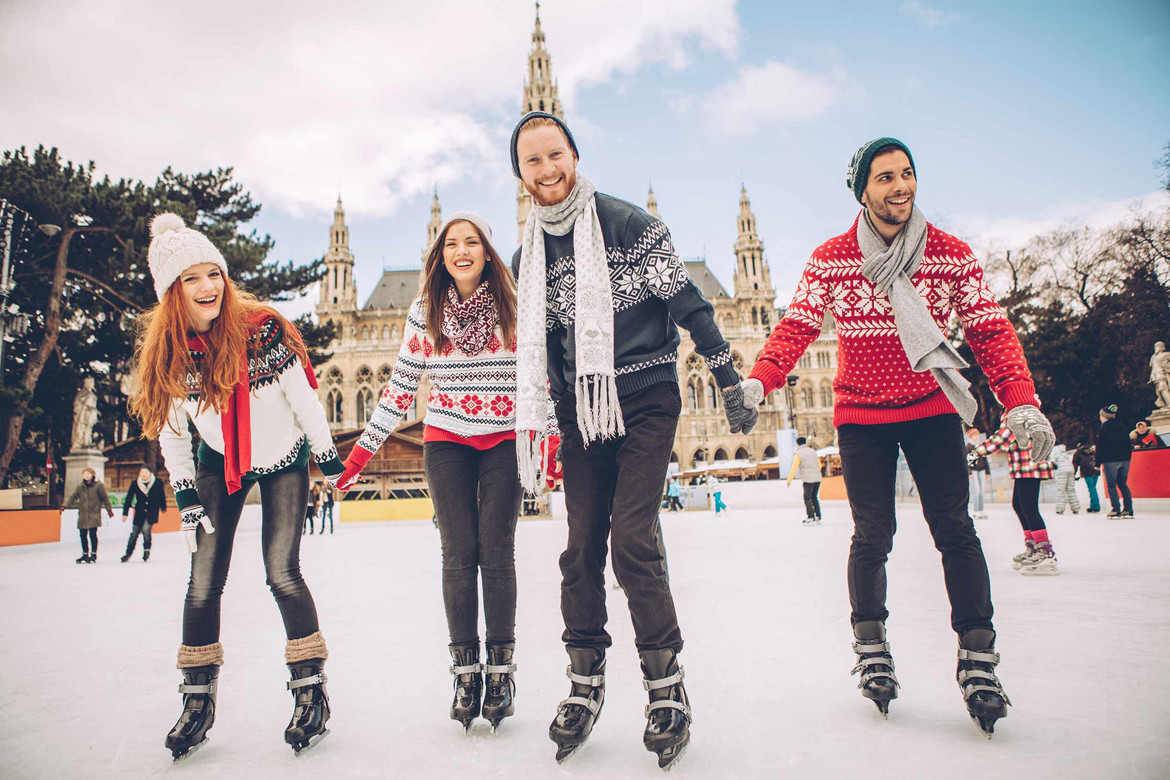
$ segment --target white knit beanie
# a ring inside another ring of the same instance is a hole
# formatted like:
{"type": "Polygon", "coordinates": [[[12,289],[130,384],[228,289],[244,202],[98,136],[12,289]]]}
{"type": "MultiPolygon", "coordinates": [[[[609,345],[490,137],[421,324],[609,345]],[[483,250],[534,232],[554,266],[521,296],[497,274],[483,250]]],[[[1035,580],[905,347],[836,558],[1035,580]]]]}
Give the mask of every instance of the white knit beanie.
{"type": "Polygon", "coordinates": [[[471,223],[476,226],[485,237],[489,243],[492,241],[492,232],[490,226],[484,218],[470,211],[460,211],[451,215],[444,223],[439,232],[440,236],[452,223],[459,221],[466,221],[471,223]]]}
{"type": "Polygon", "coordinates": [[[152,238],[148,251],[148,264],[153,278],[157,298],[161,301],[169,288],[189,267],[204,263],[213,263],[219,266],[226,277],[229,273],[226,263],[220,252],[202,233],[186,227],[181,217],[173,213],[163,213],[154,217],[151,223],[152,238]]]}

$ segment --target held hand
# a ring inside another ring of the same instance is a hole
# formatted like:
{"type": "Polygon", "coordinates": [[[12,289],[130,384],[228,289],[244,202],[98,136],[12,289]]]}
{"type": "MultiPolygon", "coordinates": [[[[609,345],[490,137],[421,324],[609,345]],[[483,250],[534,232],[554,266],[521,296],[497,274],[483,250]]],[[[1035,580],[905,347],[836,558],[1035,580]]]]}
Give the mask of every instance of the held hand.
{"type": "Polygon", "coordinates": [[[1013,408],[1005,416],[1004,423],[1010,430],[1021,447],[1031,447],[1031,458],[1037,463],[1046,461],[1055,443],[1055,436],[1051,424],[1042,412],[1035,405],[1021,405],[1013,408]]]}
{"type": "Polygon", "coordinates": [[[345,471],[336,477],[336,481],[333,484],[341,491],[347,491],[357,482],[360,477],[362,468],[348,459],[345,461],[345,471]]]}
{"type": "Polygon", "coordinates": [[[742,381],[740,385],[744,394],[744,402],[746,406],[753,407],[757,407],[763,403],[766,394],[762,382],[756,378],[749,378],[742,381]]]}
{"type": "MultiPolygon", "coordinates": [[[[745,383],[723,389],[722,394],[725,414],[728,421],[730,433],[735,434],[741,432],[745,434],[750,433],[759,418],[758,402],[750,404],[745,401],[745,383]]],[[[758,380],[747,380],[758,384],[758,380]]]]}
{"type": "Polygon", "coordinates": [[[195,505],[181,511],[181,527],[180,534],[184,539],[191,554],[195,554],[198,550],[197,535],[197,530],[201,525],[205,534],[213,534],[215,530],[210,520],[205,513],[201,505],[195,505]]]}

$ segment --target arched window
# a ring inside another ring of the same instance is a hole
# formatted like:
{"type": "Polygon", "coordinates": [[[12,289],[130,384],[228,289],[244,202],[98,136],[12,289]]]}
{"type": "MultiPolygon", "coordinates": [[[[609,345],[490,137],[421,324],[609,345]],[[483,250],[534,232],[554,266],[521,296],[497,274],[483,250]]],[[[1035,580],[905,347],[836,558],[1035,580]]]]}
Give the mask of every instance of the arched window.
{"type": "Polygon", "coordinates": [[[693,379],[688,382],[687,397],[688,408],[692,410],[698,410],[698,403],[695,384],[693,379]]]}
{"type": "Polygon", "coordinates": [[[718,409],[718,394],[716,386],[712,383],[707,385],[707,407],[713,410],[718,409]]]}
{"type": "Polygon", "coordinates": [[[339,389],[333,388],[327,393],[326,407],[327,419],[330,424],[340,424],[343,422],[342,409],[342,395],[339,389]]]}
{"type": "Polygon", "coordinates": [[[678,463],[679,459],[678,454],[672,450],[669,463],[678,463]]]}
{"type": "Polygon", "coordinates": [[[368,326],[363,325],[360,332],[360,337],[359,337],[361,341],[368,341],[370,336],[369,330],[368,326]]]}
{"type": "Polygon", "coordinates": [[[398,333],[398,329],[397,325],[392,325],[390,329],[390,339],[392,342],[397,341],[399,337],[398,333]]]}
{"type": "Polygon", "coordinates": [[[332,385],[341,385],[343,378],[340,368],[336,366],[332,366],[326,374],[326,383],[332,385]]]}
{"type": "Polygon", "coordinates": [[[718,448],[715,452],[713,457],[715,461],[724,461],[728,460],[727,452],[722,448],[718,448]]]}
{"type": "Polygon", "coordinates": [[[802,407],[807,409],[812,408],[815,404],[815,394],[813,388],[809,386],[804,386],[800,388],[800,396],[802,407]]]}
{"type": "Polygon", "coordinates": [[[388,325],[383,325],[382,330],[382,340],[388,342],[390,338],[390,329],[388,325]]]}
{"type": "Polygon", "coordinates": [[[696,467],[704,462],[704,452],[701,448],[696,450],[693,454],[692,459],[692,467],[696,467]]]}
{"type": "Polygon", "coordinates": [[[356,374],[356,383],[363,385],[370,385],[373,381],[373,374],[370,368],[365,365],[361,365],[356,374]]]}
{"type": "Polygon", "coordinates": [[[357,409],[357,425],[362,428],[368,423],[373,414],[374,408],[374,395],[368,387],[362,387],[358,389],[356,397],[357,409]]]}
{"type": "Polygon", "coordinates": [[[767,309],[761,309],[761,324],[765,327],[770,327],[770,317],[769,313],[767,309]]]}
{"type": "Polygon", "coordinates": [[[758,311],[754,306],[751,311],[752,326],[758,326],[759,324],[758,311]]]}
{"type": "Polygon", "coordinates": [[[811,368],[812,365],[811,360],[811,354],[805,353],[798,362],[798,366],[801,368],[811,368]]]}
{"type": "Polygon", "coordinates": [[[775,457],[777,453],[776,448],[772,445],[768,445],[764,451],[764,457],[767,458],[775,457]]]}
{"type": "Polygon", "coordinates": [[[736,450],[735,457],[736,460],[747,460],[751,458],[748,452],[744,447],[741,447],[736,450]]]}
{"type": "Polygon", "coordinates": [[[826,407],[832,407],[833,403],[833,398],[831,386],[827,384],[823,384],[820,390],[821,402],[821,406],[826,407]]]}

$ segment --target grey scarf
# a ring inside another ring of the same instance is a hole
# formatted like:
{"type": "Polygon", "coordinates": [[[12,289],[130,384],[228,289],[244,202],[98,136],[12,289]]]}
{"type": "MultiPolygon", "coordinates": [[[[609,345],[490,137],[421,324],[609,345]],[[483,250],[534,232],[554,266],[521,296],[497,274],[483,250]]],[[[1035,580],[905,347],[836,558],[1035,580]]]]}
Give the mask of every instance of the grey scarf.
{"type": "Polygon", "coordinates": [[[958,371],[969,366],[944,336],[910,279],[922,264],[928,232],[926,220],[921,211],[914,206],[910,220],[889,246],[873,226],[866,210],[858,225],[858,241],[864,260],[861,270],[866,279],[889,298],[898,334],[912,369],[917,373],[929,370],[962,419],[971,425],[979,406],[969,389],[970,384],[958,371]]]}

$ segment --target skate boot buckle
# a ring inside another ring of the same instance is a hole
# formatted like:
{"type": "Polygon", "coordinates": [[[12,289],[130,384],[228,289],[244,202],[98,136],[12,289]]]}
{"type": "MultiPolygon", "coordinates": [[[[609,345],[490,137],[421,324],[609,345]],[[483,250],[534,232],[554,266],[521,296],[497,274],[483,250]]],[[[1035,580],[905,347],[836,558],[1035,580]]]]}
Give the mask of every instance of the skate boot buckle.
{"type": "Polygon", "coordinates": [[[604,673],[590,676],[585,676],[574,673],[571,665],[566,667],[566,675],[572,682],[596,688],[604,685],[605,677],[604,673]]]}
{"type": "Polygon", "coordinates": [[[213,681],[209,683],[201,685],[181,683],[178,688],[178,692],[182,694],[216,694],[217,682],[213,681]]]}
{"type": "Polygon", "coordinates": [[[328,681],[325,673],[321,672],[304,678],[288,681],[286,684],[288,690],[294,690],[316,684],[324,684],[328,681]]]}

